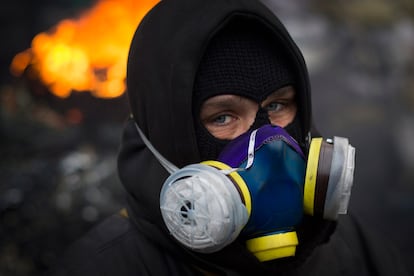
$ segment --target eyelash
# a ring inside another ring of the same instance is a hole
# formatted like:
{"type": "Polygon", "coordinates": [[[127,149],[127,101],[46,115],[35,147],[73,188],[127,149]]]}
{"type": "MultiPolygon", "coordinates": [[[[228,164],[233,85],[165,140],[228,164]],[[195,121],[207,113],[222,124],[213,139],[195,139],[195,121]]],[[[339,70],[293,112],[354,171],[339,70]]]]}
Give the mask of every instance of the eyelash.
{"type": "Polygon", "coordinates": [[[211,120],[212,123],[217,124],[223,125],[224,124],[228,123],[226,119],[228,119],[233,116],[229,114],[221,114],[217,116],[214,116],[211,120]],[[220,118],[224,118],[224,122],[218,122],[220,118]]]}
{"type": "Polygon", "coordinates": [[[286,103],[278,102],[272,102],[268,104],[263,108],[267,111],[270,112],[277,112],[284,108],[286,105],[286,103]],[[276,107],[273,107],[273,105],[276,105],[276,107]]]}
{"type": "MultiPolygon", "coordinates": [[[[233,117],[232,115],[227,113],[224,113],[219,115],[213,116],[208,121],[213,124],[218,125],[225,125],[231,122],[231,120],[233,117]],[[224,121],[222,120],[219,119],[224,119],[224,121]]],[[[283,102],[279,102],[275,101],[276,102],[272,102],[266,105],[264,108],[267,112],[274,113],[279,112],[285,108],[287,104],[288,103],[283,102]],[[273,105],[276,105],[276,108],[273,107],[273,105]]]]}

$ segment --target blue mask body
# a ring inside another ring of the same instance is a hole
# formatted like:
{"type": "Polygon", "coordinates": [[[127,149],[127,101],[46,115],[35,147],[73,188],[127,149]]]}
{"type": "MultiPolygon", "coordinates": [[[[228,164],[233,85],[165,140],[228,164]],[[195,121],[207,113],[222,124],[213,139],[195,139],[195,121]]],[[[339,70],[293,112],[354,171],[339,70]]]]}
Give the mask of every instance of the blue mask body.
{"type": "Polygon", "coordinates": [[[220,155],[218,160],[234,168],[242,168],[238,173],[246,183],[250,193],[252,204],[252,211],[248,222],[242,231],[241,235],[248,239],[264,235],[289,231],[293,231],[296,225],[301,221],[303,213],[303,189],[306,166],[306,163],[302,152],[293,139],[282,128],[274,126],[267,125],[257,130],[255,142],[254,160],[251,166],[246,169],[248,156],[247,152],[249,139],[251,133],[247,133],[241,136],[229,144],[220,155]]]}

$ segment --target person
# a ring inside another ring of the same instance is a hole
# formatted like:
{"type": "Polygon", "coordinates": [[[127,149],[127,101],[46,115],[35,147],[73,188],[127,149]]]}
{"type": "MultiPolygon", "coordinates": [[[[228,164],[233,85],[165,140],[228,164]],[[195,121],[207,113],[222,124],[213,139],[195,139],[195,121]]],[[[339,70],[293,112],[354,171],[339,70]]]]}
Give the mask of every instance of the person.
{"type": "Polygon", "coordinates": [[[300,51],[279,19],[258,0],[166,0],[160,2],[146,15],[138,27],[131,44],[128,60],[127,89],[132,114],[125,126],[118,161],[119,175],[127,193],[127,205],[125,210],[106,219],[69,248],[62,259],[52,271],[52,275],[404,275],[404,269],[396,256],[352,214],[337,216],[346,211],[352,181],[354,149],[344,138],[326,142],[319,140],[320,153],[315,156],[312,137],[320,136],[313,126],[311,114],[311,89],[305,62],[300,51]],[[312,158],[323,164],[335,157],[340,164],[328,163],[326,172],[315,171],[312,178],[307,171],[319,167],[309,163],[312,158]],[[336,166],[345,172],[333,173],[328,169],[336,166]],[[312,184],[303,184],[315,178],[319,178],[312,184]],[[330,184],[333,178],[342,184],[330,184]]]}

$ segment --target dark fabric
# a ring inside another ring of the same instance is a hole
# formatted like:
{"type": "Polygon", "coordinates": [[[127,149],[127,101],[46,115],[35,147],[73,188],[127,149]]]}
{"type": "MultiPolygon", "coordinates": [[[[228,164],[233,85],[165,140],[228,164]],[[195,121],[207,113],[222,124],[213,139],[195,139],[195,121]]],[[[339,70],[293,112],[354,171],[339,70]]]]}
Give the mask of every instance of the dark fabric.
{"type": "Polygon", "coordinates": [[[195,130],[200,158],[200,160],[215,160],[216,158],[229,142],[231,140],[219,139],[215,137],[204,127],[200,121],[195,122],[195,130]]]}
{"type": "MultiPolygon", "coordinates": [[[[129,55],[127,73],[127,83],[128,95],[134,119],[130,119],[125,126],[118,161],[119,176],[127,194],[129,219],[114,216],[96,227],[71,248],[54,271],[53,275],[198,275],[200,270],[227,275],[400,275],[398,269],[399,265],[395,258],[383,251],[382,244],[373,238],[372,234],[347,217],[338,224],[306,217],[298,230],[299,242],[296,256],[267,263],[261,263],[246,249],[243,241],[237,240],[219,252],[208,254],[194,253],[181,247],[168,233],[161,216],[159,205],[160,190],[168,174],[144,144],[133,125],[136,121],[157,150],[169,160],[179,167],[200,161],[192,111],[192,93],[197,68],[210,39],[229,22],[236,18],[253,20],[267,27],[286,54],[285,58],[292,68],[295,79],[298,109],[295,131],[304,134],[310,130],[311,120],[310,87],[305,63],[300,52],[283,26],[271,11],[255,0],[163,0],[145,16],[133,38],[129,55]]],[[[300,143],[305,143],[305,137],[300,137],[300,143]]]]}
{"type": "Polygon", "coordinates": [[[375,232],[365,227],[352,215],[341,217],[335,232],[331,236],[329,242],[322,245],[313,250],[307,259],[299,262],[280,263],[273,274],[245,252],[240,244],[236,243],[230,246],[231,256],[224,255],[226,259],[231,259],[234,264],[233,269],[210,265],[202,260],[198,260],[181,253],[172,247],[165,247],[162,243],[165,238],[159,231],[157,227],[143,220],[139,220],[137,225],[129,219],[115,214],[99,224],[80,240],[71,246],[59,263],[46,275],[65,276],[84,276],[152,275],[157,276],[184,275],[288,275],[329,276],[335,275],[364,276],[368,275],[383,276],[409,276],[393,249],[386,246],[387,241],[375,235],[375,232]]]}
{"type": "MultiPolygon", "coordinates": [[[[201,106],[204,101],[211,97],[222,94],[231,94],[246,97],[260,104],[269,94],[282,87],[294,84],[294,76],[285,57],[286,55],[283,50],[274,39],[271,31],[256,21],[243,18],[238,18],[231,21],[211,39],[198,67],[195,79],[193,94],[193,116],[195,120],[195,129],[199,152],[202,160],[215,160],[228,141],[216,139],[209,133],[198,119],[201,106]]],[[[270,122],[259,109],[253,128],[257,128],[270,122]]]]}
{"type": "Polygon", "coordinates": [[[294,77],[285,58],[285,54],[283,50],[273,38],[271,31],[264,28],[263,24],[260,24],[256,21],[239,19],[230,22],[211,39],[201,61],[195,78],[193,107],[198,111],[202,102],[213,96],[221,94],[232,94],[247,97],[259,103],[265,99],[269,94],[280,88],[294,83],[294,77]]]}
{"type": "MultiPolygon", "coordinates": [[[[158,246],[155,240],[139,231],[139,229],[132,224],[130,220],[119,215],[115,215],[110,217],[93,229],[81,239],[70,247],[63,258],[49,274],[59,276],[66,276],[83,275],[87,276],[100,275],[116,276],[121,275],[201,275],[198,270],[189,263],[164,247],[158,246]]],[[[150,225],[146,227],[153,231],[153,237],[160,236],[157,228],[150,225]]]]}
{"type": "MultiPolygon", "coordinates": [[[[195,78],[198,67],[211,38],[228,23],[241,18],[251,20],[266,27],[279,43],[279,47],[285,52],[285,58],[292,68],[292,73],[295,77],[295,86],[297,93],[299,128],[303,134],[309,131],[311,116],[309,81],[305,63],[299,50],[284,27],[271,11],[257,1],[247,0],[171,0],[160,2],[142,21],[133,38],[129,55],[127,71],[127,86],[129,100],[134,119],[154,146],[161,154],[178,167],[201,161],[196,138],[192,105],[192,96],[195,78]]],[[[163,228],[163,224],[159,207],[159,194],[163,183],[168,175],[141,140],[132,124],[128,123],[124,136],[118,161],[120,178],[135,208],[141,210],[140,216],[163,228]]]]}
{"type": "MultiPolygon", "coordinates": [[[[301,129],[301,124],[299,120],[299,116],[295,116],[294,120],[286,126],[283,128],[294,138],[295,138],[304,153],[305,153],[306,156],[309,150],[309,147],[307,139],[307,133],[303,133],[301,129]]],[[[322,136],[318,135],[313,136],[313,132],[311,137],[320,137],[322,136]]]]}
{"type": "Polygon", "coordinates": [[[214,0],[210,1],[170,0],[160,2],[142,21],[132,41],[127,70],[127,86],[129,100],[134,117],[140,127],[155,147],[169,160],[180,167],[187,164],[198,162],[200,158],[196,140],[192,110],[192,95],[196,73],[199,65],[210,39],[229,22],[241,17],[259,22],[268,28],[285,53],[285,58],[292,68],[292,73],[295,77],[295,87],[298,92],[298,104],[300,127],[303,133],[307,133],[310,127],[311,116],[310,91],[308,76],[304,60],[299,50],[284,27],[271,11],[264,6],[259,1],[243,0],[214,0]]]}

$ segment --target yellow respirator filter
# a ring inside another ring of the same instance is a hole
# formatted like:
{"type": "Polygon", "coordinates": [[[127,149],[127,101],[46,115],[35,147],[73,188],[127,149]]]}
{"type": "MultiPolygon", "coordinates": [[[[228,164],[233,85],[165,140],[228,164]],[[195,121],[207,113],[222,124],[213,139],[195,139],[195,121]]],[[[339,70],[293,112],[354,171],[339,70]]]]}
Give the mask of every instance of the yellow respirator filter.
{"type": "Polygon", "coordinates": [[[326,219],[335,220],[339,214],[346,214],[353,182],[355,152],[355,148],[350,145],[347,138],[337,137],[332,140],[324,140],[321,138],[316,138],[312,139],[310,146],[307,164],[304,189],[304,212],[309,215],[321,217],[326,219]]]}

